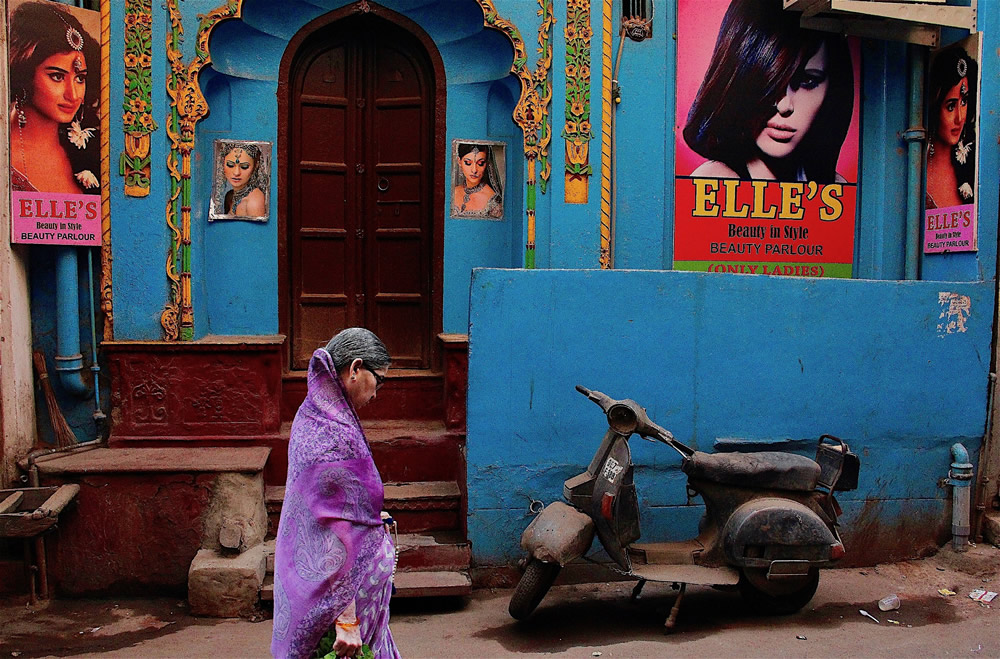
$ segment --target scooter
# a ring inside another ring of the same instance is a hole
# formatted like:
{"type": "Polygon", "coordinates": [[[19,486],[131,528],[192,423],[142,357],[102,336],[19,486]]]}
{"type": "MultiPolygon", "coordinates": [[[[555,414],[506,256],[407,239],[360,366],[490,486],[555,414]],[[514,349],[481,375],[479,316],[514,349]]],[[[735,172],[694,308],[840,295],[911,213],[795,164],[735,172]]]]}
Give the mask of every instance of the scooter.
{"type": "Polygon", "coordinates": [[[671,433],[650,420],[644,408],[631,399],[615,400],[600,392],[577,386],[577,390],[602,408],[610,426],[586,471],[564,482],[564,502],[554,502],[541,511],[522,534],[521,545],[528,553],[527,565],[509,604],[510,616],[524,621],[543,599],[562,567],[587,553],[596,534],[618,572],[638,580],[631,597],[637,599],[647,581],[670,583],[679,591],[665,624],[667,632],[673,628],[688,584],[737,589],[756,610],[779,614],[795,613],[811,600],[818,586],[820,569],[830,567],[846,554],[836,522],[841,510],[832,493],[856,489],[860,462],[843,440],[828,434],[819,438],[815,460],[794,453],[774,452],[710,454],[694,450],[675,439],[671,433]],[[696,538],[684,541],[640,544],[639,511],[628,439],[634,434],[652,442],[661,442],[680,453],[683,471],[688,477],[688,499],[701,495],[706,509],[696,538]]]}

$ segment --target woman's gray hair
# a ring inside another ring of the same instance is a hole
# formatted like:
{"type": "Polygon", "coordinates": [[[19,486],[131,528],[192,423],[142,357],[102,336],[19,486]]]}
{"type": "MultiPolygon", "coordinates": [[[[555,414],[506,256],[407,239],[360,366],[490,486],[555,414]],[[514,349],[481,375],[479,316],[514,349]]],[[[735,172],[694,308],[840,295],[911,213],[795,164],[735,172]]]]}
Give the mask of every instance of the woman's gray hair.
{"type": "Polygon", "coordinates": [[[353,327],[339,331],[328,343],[324,349],[332,356],[337,372],[352,363],[354,359],[361,359],[366,366],[374,370],[388,368],[391,363],[391,358],[385,345],[374,333],[367,329],[359,327],[353,327]]]}

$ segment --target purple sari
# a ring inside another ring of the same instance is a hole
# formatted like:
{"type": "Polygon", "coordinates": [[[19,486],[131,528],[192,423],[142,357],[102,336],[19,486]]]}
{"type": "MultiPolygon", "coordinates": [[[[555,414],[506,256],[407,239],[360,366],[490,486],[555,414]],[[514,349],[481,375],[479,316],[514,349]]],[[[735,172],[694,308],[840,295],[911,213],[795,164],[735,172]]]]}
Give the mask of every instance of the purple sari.
{"type": "Polygon", "coordinates": [[[392,541],[380,518],[384,489],[357,416],[328,353],[321,348],[314,353],[309,366],[308,393],[292,424],[285,496],[276,541],[272,654],[276,657],[311,657],[319,642],[351,600],[355,600],[362,641],[370,646],[378,658],[399,656],[388,625],[394,552],[392,541]]]}

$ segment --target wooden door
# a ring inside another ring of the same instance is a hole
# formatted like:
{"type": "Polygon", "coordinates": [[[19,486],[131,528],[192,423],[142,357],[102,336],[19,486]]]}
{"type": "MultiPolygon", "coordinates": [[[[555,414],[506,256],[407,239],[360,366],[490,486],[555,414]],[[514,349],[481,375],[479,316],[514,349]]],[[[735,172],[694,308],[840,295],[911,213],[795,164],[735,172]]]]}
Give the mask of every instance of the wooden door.
{"type": "Polygon", "coordinates": [[[288,234],[290,370],[306,369],[310,354],[340,328],[366,326],[386,342],[396,368],[430,368],[434,328],[432,291],[433,269],[434,78],[430,58],[421,43],[404,29],[374,15],[343,19],[313,34],[302,45],[290,72],[288,234]]]}

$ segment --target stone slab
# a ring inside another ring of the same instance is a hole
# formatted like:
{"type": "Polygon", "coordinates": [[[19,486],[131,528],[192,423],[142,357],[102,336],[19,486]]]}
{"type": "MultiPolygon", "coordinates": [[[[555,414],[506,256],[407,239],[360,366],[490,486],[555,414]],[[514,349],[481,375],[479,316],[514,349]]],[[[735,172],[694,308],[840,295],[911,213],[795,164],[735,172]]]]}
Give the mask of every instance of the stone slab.
{"type": "Polygon", "coordinates": [[[398,571],[395,576],[394,581],[397,591],[394,597],[404,598],[411,597],[440,596],[458,596],[468,594],[471,590],[471,579],[465,571],[416,571],[410,572],[398,571]]]}
{"type": "Polygon", "coordinates": [[[94,474],[158,472],[162,473],[179,472],[228,472],[255,473],[263,470],[271,448],[261,446],[248,447],[136,448],[100,448],[36,461],[41,474],[94,474]]]}
{"type": "Polygon", "coordinates": [[[263,546],[257,545],[240,554],[233,556],[225,556],[210,550],[203,549],[198,552],[191,564],[188,577],[188,599],[192,614],[215,617],[236,617],[252,613],[257,605],[265,575],[266,559],[263,546]]]}
{"type": "Polygon", "coordinates": [[[983,534],[986,541],[994,545],[1000,545],[1000,512],[995,511],[985,512],[983,519],[983,534]]]}

